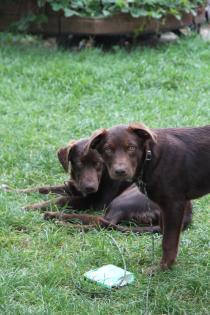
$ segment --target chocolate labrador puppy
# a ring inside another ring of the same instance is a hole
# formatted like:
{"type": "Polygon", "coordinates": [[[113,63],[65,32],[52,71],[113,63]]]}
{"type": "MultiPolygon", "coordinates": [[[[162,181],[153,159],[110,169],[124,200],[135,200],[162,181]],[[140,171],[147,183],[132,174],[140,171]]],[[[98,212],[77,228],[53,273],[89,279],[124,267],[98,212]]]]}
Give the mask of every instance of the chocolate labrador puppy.
{"type": "Polygon", "coordinates": [[[145,192],[149,198],[159,205],[161,209],[161,226],[163,234],[163,243],[162,241],[163,255],[161,261],[161,269],[168,269],[175,261],[178,250],[179,239],[185,213],[191,199],[195,199],[204,196],[210,192],[210,125],[202,127],[192,128],[181,128],[151,129],[142,124],[132,124],[130,125],[121,125],[108,129],[102,129],[95,132],[90,139],[86,147],[87,152],[92,149],[96,149],[101,155],[107,167],[110,177],[114,180],[122,181],[127,180],[135,181],[145,192]]]}
{"type": "MultiPolygon", "coordinates": [[[[22,192],[26,193],[37,192],[44,194],[53,193],[61,195],[53,200],[40,202],[35,204],[30,204],[24,207],[25,210],[45,210],[50,207],[55,205],[59,207],[66,207],[73,210],[79,210],[94,209],[102,211],[105,210],[104,215],[100,216],[85,214],[54,212],[45,212],[44,219],[51,219],[56,218],[63,221],[68,220],[80,220],[83,224],[83,229],[87,230],[93,226],[98,226],[115,229],[124,232],[128,232],[132,231],[137,233],[152,232],[160,232],[159,221],[159,217],[160,211],[157,205],[150,201],[148,206],[148,201],[142,193],[140,193],[137,187],[129,182],[112,180],[109,176],[101,157],[96,150],[91,150],[84,156],[84,149],[88,143],[88,139],[70,142],[65,148],[61,148],[58,152],[58,158],[65,171],[69,171],[69,166],[71,165],[70,173],[72,180],[67,181],[64,185],[48,186],[25,189],[19,189],[15,192],[22,192]],[[145,224],[148,226],[127,227],[116,225],[123,221],[135,221],[136,224],[141,225],[145,224]]],[[[186,217],[186,227],[191,222],[192,212],[191,205],[189,205],[189,211],[186,217]]]]}
{"type": "MultiPolygon", "coordinates": [[[[52,201],[46,201],[36,204],[26,206],[26,210],[33,210],[40,209],[44,210],[55,203],[58,206],[66,206],[72,209],[82,210],[93,208],[99,210],[106,209],[105,217],[82,214],[67,214],[51,212],[44,213],[46,219],[58,218],[64,220],[78,219],[85,224],[95,224],[108,227],[109,226],[119,229],[115,226],[123,220],[134,221],[138,224],[151,224],[154,225],[142,228],[136,227],[134,232],[160,232],[159,224],[160,210],[158,206],[146,198],[139,190],[136,185],[131,185],[130,182],[111,179],[104,164],[100,155],[94,150],[89,150],[88,155],[84,151],[89,140],[83,140],[70,142],[66,147],[59,150],[58,155],[59,160],[65,171],[69,171],[69,165],[71,165],[70,171],[72,180],[63,185],[40,187],[34,189],[22,190],[18,191],[27,192],[37,191],[43,193],[47,193],[51,192],[64,195],[52,201]]],[[[192,215],[191,203],[189,202],[184,220],[184,229],[188,226],[191,221],[192,215]]]]}
{"type": "MultiPolygon", "coordinates": [[[[88,143],[87,139],[75,142],[72,142],[66,147],[59,150],[58,155],[59,160],[65,171],[68,171],[70,166],[71,177],[78,191],[80,191],[85,199],[86,208],[106,209],[105,217],[104,218],[110,222],[110,224],[115,225],[123,220],[134,220],[138,224],[151,224],[159,225],[160,210],[158,206],[142,194],[136,185],[131,185],[130,181],[115,180],[111,179],[101,157],[96,150],[89,149],[86,153],[86,147],[88,143]]],[[[187,227],[191,221],[192,215],[192,211],[191,202],[188,202],[183,228],[187,227]]],[[[152,226],[150,232],[159,230],[159,228],[152,226]]]]}
{"type": "MultiPolygon", "coordinates": [[[[154,232],[160,232],[159,221],[159,217],[160,211],[157,205],[150,201],[148,209],[148,200],[139,190],[136,185],[132,185],[130,182],[124,181],[112,180],[109,175],[101,157],[97,151],[91,150],[86,154],[84,154],[84,149],[88,142],[87,138],[83,140],[70,142],[65,148],[61,148],[58,152],[58,158],[63,167],[66,172],[70,171],[71,181],[74,185],[74,194],[77,195],[72,197],[77,200],[76,208],[71,199],[68,206],[78,209],[88,209],[105,210],[104,219],[109,222],[110,226],[114,226],[124,220],[129,221],[134,221],[138,224],[153,224],[153,226],[145,228],[145,231],[154,232]]],[[[58,213],[49,212],[45,214],[45,218],[50,218],[59,217],[58,213]]],[[[190,204],[188,215],[186,218],[186,226],[191,222],[191,206],[190,204]]],[[[66,214],[62,219],[68,219],[71,215],[66,214]]],[[[144,231],[140,227],[139,232],[144,231]]],[[[93,220],[93,216],[91,216],[91,221],[93,220]]],[[[136,228],[136,232],[138,232],[138,228],[136,228]]],[[[83,214],[83,219],[85,218],[83,214]]]]}

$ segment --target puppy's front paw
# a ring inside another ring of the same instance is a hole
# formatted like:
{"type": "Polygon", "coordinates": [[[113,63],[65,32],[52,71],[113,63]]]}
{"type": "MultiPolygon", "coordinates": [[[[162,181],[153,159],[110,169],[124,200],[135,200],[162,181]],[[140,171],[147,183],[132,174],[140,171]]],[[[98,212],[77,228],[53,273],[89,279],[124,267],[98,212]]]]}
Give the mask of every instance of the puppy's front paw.
{"type": "Polygon", "coordinates": [[[164,260],[162,259],[160,263],[160,267],[162,271],[166,271],[172,268],[172,266],[174,263],[174,259],[172,259],[169,261],[164,260]]]}

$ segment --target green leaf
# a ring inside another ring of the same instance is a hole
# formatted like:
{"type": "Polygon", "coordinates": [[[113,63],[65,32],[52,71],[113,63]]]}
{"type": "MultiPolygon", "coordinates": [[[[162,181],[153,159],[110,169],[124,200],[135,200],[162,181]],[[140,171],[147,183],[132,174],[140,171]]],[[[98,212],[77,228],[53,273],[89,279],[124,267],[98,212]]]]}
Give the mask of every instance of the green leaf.
{"type": "Polygon", "coordinates": [[[164,17],[169,14],[176,17],[177,19],[181,19],[183,13],[188,12],[194,15],[196,14],[196,7],[200,5],[205,5],[205,1],[199,0],[178,0],[174,1],[164,0],[37,0],[40,7],[47,3],[49,3],[54,11],[64,10],[65,17],[69,17],[74,15],[95,17],[108,16],[113,15],[119,12],[124,13],[128,13],[132,16],[136,18],[149,16],[155,19],[160,19],[164,17]]]}
{"type": "Polygon", "coordinates": [[[151,12],[150,16],[155,19],[159,19],[162,18],[162,14],[159,12],[151,12]]]}
{"type": "Polygon", "coordinates": [[[133,17],[137,18],[139,17],[143,17],[147,16],[147,11],[144,9],[133,7],[132,9],[131,7],[130,13],[133,17]]]}
{"type": "Polygon", "coordinates": [[[79,15],[77,11],[67,8],[66,9],[65,7],[64,12],[65,17],[70,17],[76,15],[78,16],[79,15]]]}
{"type": "Polygon", "coordinates": [[[60,11],[58,10],[64,9],[63,4],[61,3],[53,2],[52,1],[51,6],[54,11],[60,11]]]}
{"type": "Polygon", "coordinates": [[[111,12],[108,10],[104,9],[102,12],[105,17],[107,17],[111,15],[111,12]]]}

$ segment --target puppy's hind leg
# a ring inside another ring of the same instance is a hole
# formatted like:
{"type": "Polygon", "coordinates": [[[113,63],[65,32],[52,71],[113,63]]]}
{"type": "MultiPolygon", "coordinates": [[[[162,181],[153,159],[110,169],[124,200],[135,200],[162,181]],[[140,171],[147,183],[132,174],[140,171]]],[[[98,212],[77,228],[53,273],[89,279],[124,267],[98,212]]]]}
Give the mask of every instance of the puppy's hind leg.
{"type": "Polygon", "coordinates": [[[44,214],[44,218],[45,220],[56,219],[63,221],[70,221],[75,220],[79,221],[83,224],[88,225],[101,226],[103,223],[103,219],[101,216],[97,216],[85,214],[75,214],[77,213],[68,214],[60,212],[47,212],[44,214]]]}
{"type": "Polygon", "coordinates": [[[50,208],[50,207],[54,205],[56,206],[60,206],[62,207],[68,204],[69,202],[69,197],[67,196],[61,196],[63,197],[59,197],[52,200],[47,201],[43,201],[38,203],[33,204],[29,204],[23,207],[23,210],[28,211],[32,211],[41,210],[43,211],[50,208]]]}
{"type": "Polygon", "coordinates": [[[1,187],[1,189],[7,192],[24,193],[32,193],[37,192],[43,194],[47,194],[51,193],[60,194],[65,193],[66,186],[63,184],[61,185],[56,185],[50,186],[50,185],[34,187],[30,188],[22,189],[13,189],[8,186],[1,187]]]}

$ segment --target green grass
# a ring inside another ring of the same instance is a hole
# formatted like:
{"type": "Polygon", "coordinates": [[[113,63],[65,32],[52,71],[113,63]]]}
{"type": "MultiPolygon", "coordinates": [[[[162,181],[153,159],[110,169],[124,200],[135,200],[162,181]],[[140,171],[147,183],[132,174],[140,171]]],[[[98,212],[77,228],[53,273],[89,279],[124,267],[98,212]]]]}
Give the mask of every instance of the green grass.
{"type": "MultiPolygon", "coordinates": [[[[71,139],[89,136],[96,128],[134,121],[142,121],[152,127],[196,126],[210,124],[210,46],[198,37],[191,37],[179,41],[175,44],[158,46],[157,48],[135,48],[129,53],[119,49],[114,52],[105,53],[98,49],[85,50],[78,53],[17,44],[0,43],[0,137],[1,141],[0,160],[0,183],[20,188],[44,184],[61,183],[67,178],[57,160],[56,150],[71,139]]],[[[85,234],[72,228],[61,227],[51,222],[44,221],[41,213],[25,213],[20,209],[24,204],[48,198],[33,194],[29,196],[0,192],[0,314],[40,314],[105,315],[139,314],[204,315],[210,314],[210,302],[208,293],[210,277],[209,240],[210,226],[208,216],[210,196],[194,201],[194,216],[193,225],[182,236],[179,256],[173,270],[166,272],[158,272],[150,279],[143,271],[153,264],[151,236],[124,235],[117,232],[99,231],[93,230],[85,234]],[[101,288],[83,280],[83,273],[88,270],[109,263],[123,267],[122,258],[109,236],[111,233],[123,250],[128,270],[134,272],[136,279],[134,284],[106,295],[95,297],[79,291],[75,286],[75,282],[85,290],[101,292],[101,288]]],[[[161,236],[155,236],[155,253],[154,264],[158,264],[161,254],[161,236]]]]}

